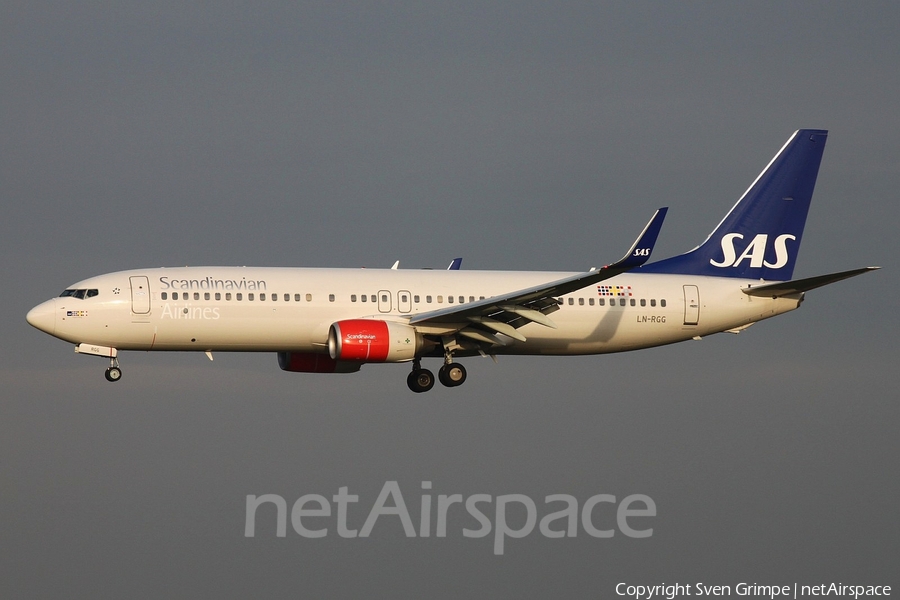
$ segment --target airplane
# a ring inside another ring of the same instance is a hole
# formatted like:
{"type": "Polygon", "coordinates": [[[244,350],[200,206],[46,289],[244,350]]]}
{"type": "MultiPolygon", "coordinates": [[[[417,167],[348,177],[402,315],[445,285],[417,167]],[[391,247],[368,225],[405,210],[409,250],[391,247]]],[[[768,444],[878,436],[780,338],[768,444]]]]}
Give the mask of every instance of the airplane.
{"type": "Polygon", "coordinates": [[[809,290],[877,269],[869,267],[791,280],[827,136],[827,130],[796,130],[705,241],[687,253],[648,263],[668,208],[658,209],[624,257],[606,266],[581,272],[462,271],[455,260],[447,270],[377,269],[208,267],[150,268],[104,274],[70,285],[57,297],[35,306],[26,317],[31,326],[75,345],[75,352],[107,358],[106,380],[120,381],[119,351],[175,351],[218,352],[275,352],[281,370],[304,373],[353,373],[367,363],[412,363],[406,384],[414,393],[428,392],[435,384],[434,374],[421,365],[424,358],[442,358],[438,379],[446,387],[458,387],[468,378],[460,357],[511,355],[584,355],[639,350],[726,332],[738,333],[759,321],[797,309],[809,290]]]}

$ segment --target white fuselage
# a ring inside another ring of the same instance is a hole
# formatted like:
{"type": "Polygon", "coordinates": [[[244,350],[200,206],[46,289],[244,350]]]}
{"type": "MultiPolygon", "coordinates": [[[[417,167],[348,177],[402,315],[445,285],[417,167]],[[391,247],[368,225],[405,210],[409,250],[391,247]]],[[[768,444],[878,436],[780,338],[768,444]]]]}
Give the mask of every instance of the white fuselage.
{"type": "MultiPolygon", "coordinates": [[[[97,290],[91,297],[62,296],[48,301],[34,309],[29,318],[40,319],[41,329],[65,341],[113,347],[122,350],[204,351],[284,351],[325,353],[330,324],[346,319],[373,318],[404,323],[414,314],[446,308],[564,278],[574,273],[542,272],[218,267],[145,268],[102,275],[72,285],[70,290],[97,290]]],[[[560,309],[550,315],[557,329],[531,322],[520,329],[524,342],[504,337],[505,346],[494,348],[497,354],[579,355],[625,351],[662,345],[738,328],[797,308],[803,296],[764,298],[747,295],[740,290],[752,282],[740,279],[636,272],[624,274],[560,297],[560,309]]],[[[441,335],[441,325],[424,327],[424,334],[441,335]]]]}

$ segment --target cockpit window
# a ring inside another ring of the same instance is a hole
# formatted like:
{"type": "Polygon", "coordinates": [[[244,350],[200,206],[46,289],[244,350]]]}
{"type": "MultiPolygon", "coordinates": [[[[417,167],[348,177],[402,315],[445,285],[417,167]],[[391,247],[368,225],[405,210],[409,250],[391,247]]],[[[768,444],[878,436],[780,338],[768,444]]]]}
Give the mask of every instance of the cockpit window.
{"type": "Polygon", "coordinates": [[[99,290],[95,289],[65,289],[60,295],[60,297],[70,297],[78,299],[82,299],[89,298],[99,295],[99,290]]]}

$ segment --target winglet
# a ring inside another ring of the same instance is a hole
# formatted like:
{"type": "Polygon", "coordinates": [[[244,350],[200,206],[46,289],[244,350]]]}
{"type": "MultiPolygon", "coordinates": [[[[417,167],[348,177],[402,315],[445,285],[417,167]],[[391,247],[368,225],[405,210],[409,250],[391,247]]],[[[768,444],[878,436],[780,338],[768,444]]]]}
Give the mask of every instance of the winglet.
{"type": "Polygon", "coordinates": [[[605,269],[620,269],[629,270],[643,265],[650,257],[654,246],[656,242],[668,209],[666,207],[662,207],[655,212],[653,216],[624,257],[618,261],[602,268],[605,269]]]}
{"type": "Polygon", "coordinates": [[[461,266],[462,258],[463,257],[458,257],[453,259],[449,266],[447,270],[459,270],[461,266]]]}

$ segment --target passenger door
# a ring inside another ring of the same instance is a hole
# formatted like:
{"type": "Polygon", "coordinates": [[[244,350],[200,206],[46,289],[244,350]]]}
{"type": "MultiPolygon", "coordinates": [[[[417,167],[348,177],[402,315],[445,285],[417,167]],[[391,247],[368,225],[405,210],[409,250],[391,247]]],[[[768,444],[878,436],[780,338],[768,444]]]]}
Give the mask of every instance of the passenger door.
{"type": "Polygon", "coordinates": [[[146,315],[150,313],[151,307],[151,302],[149,284],[149,278],[146,276],[130,276],[132,307],[132,313],[140,315],[146,315]]]}
{"type": "Polygon", "coordinates": [[[699,298],[699,290],[697,285],[684,285],[684,325],[697,325],[699,322],[700,307],[699,298]]]}

